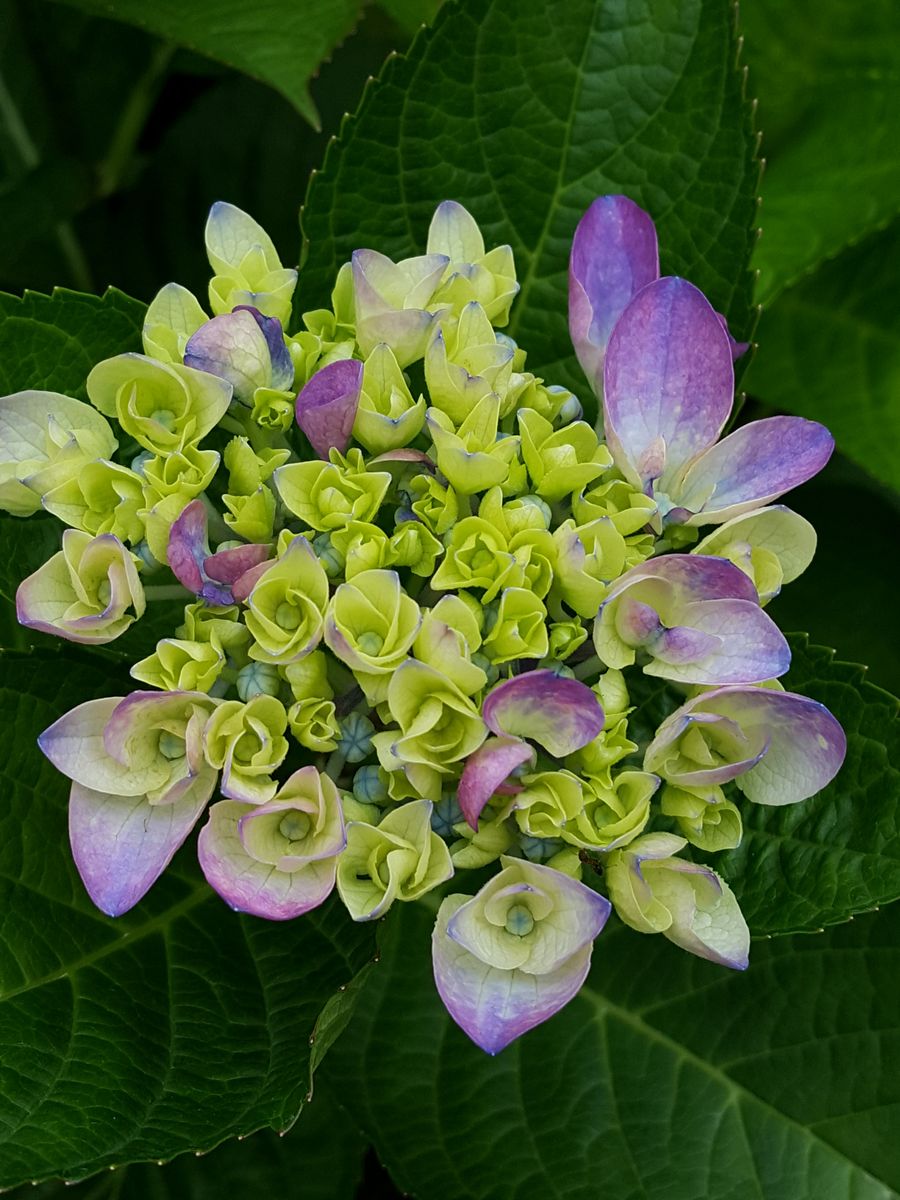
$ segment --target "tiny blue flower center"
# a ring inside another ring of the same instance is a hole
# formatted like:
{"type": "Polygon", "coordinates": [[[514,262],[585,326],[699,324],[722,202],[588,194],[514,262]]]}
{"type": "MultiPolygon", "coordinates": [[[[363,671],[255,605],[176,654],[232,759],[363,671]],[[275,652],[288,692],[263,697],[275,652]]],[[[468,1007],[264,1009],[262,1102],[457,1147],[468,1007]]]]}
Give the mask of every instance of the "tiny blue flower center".
{"type": "Polygon", "coordinates": [[[534,919],[530,910],[525,905],[517,904],[510,907],[507,913],[505,925],[507,932],[516,936],[521,937],[530,933],[534,926],[534,919]]]}

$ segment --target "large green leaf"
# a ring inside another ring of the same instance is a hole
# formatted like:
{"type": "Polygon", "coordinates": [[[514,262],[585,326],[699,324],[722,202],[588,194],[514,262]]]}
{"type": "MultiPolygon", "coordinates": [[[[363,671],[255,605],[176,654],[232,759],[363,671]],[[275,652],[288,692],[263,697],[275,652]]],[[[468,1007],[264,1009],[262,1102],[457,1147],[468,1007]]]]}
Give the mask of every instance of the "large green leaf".
{"type": "Polygon", "coordinates": [[[285,1130],[300,1110],[309,1087],[310,1037],[321,1008],[372,956],[372,928],[351,923],[336,903],[283,925],[236,915],[208,888],[199,873],[190,842],[142,904],[121,919],[109,920],[92,907],[71,864],[66,832],[67,782],[45,761],[35,746],[35,735],[71,706],[96,694],[115,694],[127,681],[111,680],[96,657],[70,650],[56,655],[10,655],[3,658],[0,703],[4,729],[0,832],[0,1186],[58,1175],[77,1178],[107,1166],[209,1149],[228,1136],[247,1134],[265,1125],[285,1130]]]}
{"type": "Polygon", "coordinates": [[[517,1200],[528,1195],[546,1200],[689,1200],[892,1200],[900,1187],[900,1144],[895,1136],[900,1107],[900,1020],[896,1000],[900,906],[821,935],[754,944],[750,969],[742,975],[693,958],[659,937],[644,936],[612,923],[595,944],[593,973],[577,998],[550,1021],[492,1059],[473,1046],[448,1018],[433,987],[428,947],[432,917],[420,908],[406,906],[389,917],[386,944],[346,1037],[338,1044],[323,1069],[368,1134],[401,1189],[423,1200],[517,1200]]]}
{"type": "Polygon", "coordinates": [[[359,14],[359,0],[305,0],[301,5],[288,0],[256,0],[250,5],[244,0],[196,0],[186,5],[174,0],[65,0],[73,6],[93,14],[118,19],[224,63],[275,87],[314,125],[318,125],[318,116],[307,86],[319,65],[352,29],[359,14]]]}
{"type": "Polygon", "coordinates": [[[851,243],[885,224],[900,209],[900,142],[896,117],[900,104],[900,75],[896,69],[900,47],[900,29],[894,0],[874,0],[862,5],[852,0],[831,0],[826,6],[813,0],[796,0],[788,6],[775,0],[750,0],[741,10],[741,25],[746,37],[751,86],[760,103],[759,118],[768,165],[763,180],[762,236],[754,262],[761,271],[757,298],[767,304],[782,290],[851,243]]]}
{"type": "Polygon", "coordinates": [[[822,421],[831,429],[840,448],[871,474],[900,491],[900,464],[896,450],[900,435],[900,311],[896,302],[896,263],[900,248],[900,220],[857,246],[850,248],[780,295],[770,312],[764,311],[759,332],[760,348],[747,375],[747,386],[769,405],[822,421]]]}
{"type": "Polygon", "coordinates": [[[264,1130],[245,1140],[229,1140],[206,1156],[185,1155],[162,1167],[150,1163],[125,1166],[75,1186],[61,1183],[48,1183],[34,1188],[29,1184],[14,1193],[10,1200],[220,1200],[227,1193],[239,1200],[265,1195],[291,1197],[297,1195],[297,1182],[302,1178],[302,1200],[354,1200],[362,1170],[365,1145],[352,1123],[321,1086],[317,1086],[315,1100],[304,1109],[302,1120],[283,1137],[264,1130]]]}
{"type": "Polygon", "coordinates": [[[422,252],[431,211],[444,198],[455,198],[474,211],[489,244],[512,243],[522,286],[508,331],[529,353],[529,363],[553,380],[586,390],[567,335],[567,252],[577,220],[597,194],[624,191],[650,211],[659,226],[663,270],[687,275],[705,290],[741,333],[750,327],[748,259],[753,236],[757,176],[729,6],[713,0],[663,5],[644,0],[466,0],[443,7],[433,28],[416,39],[408,58],[393,58],[327,154],[323,170],[311,182],[301,221],[309,246],[297,296],[305,309],[327,299],[336,271],[356,247],[371,246],[395,257],[422,252]]]}
{"type": "MultiPolygon", "coordinates": [[[[838,718],[848,737],[846,761],[834,782],[816,796],[794,805],[775,807],[749,803],[736,788],[730,789],[744,816],[744,837],[738,850],[708,856],[709,863],[732,885],[754,935],[815,931],[900,897],[900,701],[865,679],[865,667],[834,661],[833,651],[810,645],[805,635],[791,635],[792,667],[783,682],[788,689],[819,700],[838,718]]],[[[628,726],[637,740],[646,745],[660,722],[681,703],[681,696],[661,682],[640,677],[632,689],[632,700],[639,705],[628,726]]]]}
{"type": "Polygon", "coordinates": [[[140,350],[140,334],[145,306],[111,287],[102,297],[57,288],[51,297],[29,291],[21,298],[0,292],[0,395],[32,388],[56,391],[86,400],[84,382],[92,367],[103,358],[128,350],[140,350]]]}

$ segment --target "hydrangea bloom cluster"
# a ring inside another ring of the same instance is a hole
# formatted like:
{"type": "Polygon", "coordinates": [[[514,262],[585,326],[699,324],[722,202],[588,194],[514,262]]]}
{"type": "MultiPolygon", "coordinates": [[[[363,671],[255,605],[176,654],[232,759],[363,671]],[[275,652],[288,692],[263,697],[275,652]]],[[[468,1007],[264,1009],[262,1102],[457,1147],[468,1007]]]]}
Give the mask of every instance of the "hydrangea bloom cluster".
{"type": "Polygon", "coordinates": [[[833,442],[821,424],[786,416],[746,424],[719,440],[733,407],[734,359],[746,350],[692,283],[659,275],[656,233],[650,217],[621,195],[597,199],[576,229],[570,261],[570,324],[575,350],[603,411],[597,427],[585,422],[578,398],[527,370],[525,352],[503,333],[518,286],[510,247],[488,250],[470,213],[449,200],[434,212],[425,255],[397,262],[363,248],[338,273],[330,309],[305,312],[298,331],[287,335],[296,280],[256,221],[227,203],[213,206],[206,229],[211,314],[179,284],[164,286],[145,314],[144,350],[101,361],[87,379],[88,402],[40,391],[0,399],[0,504],[22,517],[43,508],[64,523],[60,551],[20,585],[16,605],[23,625],[87,645],[119,638],[157,597],[184,594],[182,622],[130,671],[139,689],[79,705],[41,734],[41,750],[71,780],[70,837],[77,868],[94,903],[112,917],[131,909],[151,887],[199,821],[198,860],[209,883],[235,910],[278,921],[299,917],[337,891],[353,920],[368,921],[441,888],[433,945],[435,983],[454,1020],[490,1054],[560,1009],[582,986],[596,939],[613,908],[625,924],[731,968],[746,967],[750,937],[734,894],[701,854],[739,845],[744,803],[784,805],[812,796],[837,773],[846,745],[840,726],[822,706],[779,685],[791,656],[764,605],[810,563],[816,535],[806,520],[773,501],[825,465],[833,442]],[[630,689],[640,672],[667,682],[682,701],[645,742],[632,738],[630,689]],[[454,878],[485,867],[491,874],[474,895],[454,878]]]}

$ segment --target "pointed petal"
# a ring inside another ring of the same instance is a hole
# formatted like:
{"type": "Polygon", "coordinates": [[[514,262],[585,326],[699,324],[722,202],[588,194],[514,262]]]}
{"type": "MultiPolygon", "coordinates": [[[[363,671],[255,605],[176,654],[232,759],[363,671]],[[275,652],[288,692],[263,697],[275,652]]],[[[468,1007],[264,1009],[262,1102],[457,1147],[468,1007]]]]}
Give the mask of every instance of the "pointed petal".
{"type": "Polygon", "coordinates": [[[718,438],[733,404],[734,374],[729,340],[716,314],[700,290],[678,277],[664,277],[646,286],[627,306],[611,335],[604,368],[604,413],[609,445],[618,466],[633,483],[642,487],[660,475],[664,480],[718,438]]]}
{"type": "Polygon", "coordinates": [[[579,681],[560,676],[549,670],[535,670],[514,677],[498,685],[488,694],[483,703],[482,716],[489,729],[495,734],[528,738],[535,741],[555,757],[563,757],[591,742],[603,728],[604,714],[596,696],[589,687],[579,681]]]}
{"type": "Polygon", "coordinates": [[[144,796],[110,795],[73,783],[70,796],[69,817],[70,840],[76,865],[87,890],[95,905],[109,916],[119,916],[133,907],[156,881],[192,829],[206,804],[214,786],[215,775],[207,775],[196,781],[184,796],[174,803],[151,805],[144,796]]]}
{"type": "Polygon", "coordinates": [[[591,943],[576,953],[555,971],[538,976],[490,967],[447,935],[447,922],[470,897],[463,895],[445,897],[438,914],[432,941],[434,977],[437,989],[451,1017],[480,1048],[493,1056],[524,1033],[552,1016],[577,994],[588,973],[592,949],[591,943]]]}
{"type": "Polygon", "coordinates": [[[323,903],[334,888],[338,856],[308,863],[296,871],[286,872],[251,858],[241,842],[238,825],[242,816],[255,810],[257,806],[230,801],[220,801],[211,807],[207,824],[201,830],[198,841],[198,857],[206,879],[219,895],[235,910],[271,920],[286,920],[299,916],[323,903]]]}
{"type": "Polygon", "coordinates": [[[169,536],[167,551],[168,565],[178,580],[187,588],[196,594],[200,593],[204,581],[203,564],[210,554],[207,533],[207,514],[202,501],[198,499],[188,504],[172,525],[169,536]]]}
{"type": "Polygon", "coordinates": [[[826,465],[834,448],[833,438],[824,425],[800,417],[776,416],[744,425],[700,455],[686,471],[681,482],[671,493],[672,500],[696,515],[685,522],[690,525],[722,522],[765,504],[809,479],[826,465]]]}
{"type": "Polygon", "coordinates": [[[267,343],[271,362],[271,375],[270,386],[277,390],[286,390],[291,386],[294,376],[294,368],[290,353],[285,342],[282,322],[276,317],[266,316],[253,306],[237,305],[233,312],[247,311],[253,316],[267,343]]]}
{"type": "Polygon", "coordinates": [[[487,802],[514,769],[535,757],[533,749],[524,741],[502,737],[490,738],[467,759],[458,786],[457,796],[463,814],[470,826],[476,830],[480,814],[487,802]]]}
{"type": "Polygon", "coordinates": [[[738,342],[733,336],[730,331],[726,317],[720,313],[716,313],[719,320],[728,337],[733,361],[735,361],[746,353],[750,346],[750,342],[738,342]]]}
{"type": "Polygon", "coordinates": [[[336,448],[343,453],[349,444],[361,392],[364,366],[362,362],[350,358],[330,363],[314,374],[298,395],[296,403],[296,419],[319,458],[327,459],[330,449],[336,448]]]}
{"type": "Polygon", "coordinates": [[[670,554],[648,559],[632,568],[618,579],[611,587],[605,604],[627,589],[637,580],[648,578],[662,579],[673,586],[683,601],[703,601],[728,597],[754,602],[759,600],[752,580],[734,564],[727,560],[712,555],[686,554],[670,554]]]}
{"type": "Polygon", "coordinates": [[[581,219],[574,234],[569,265],[569,328],[576,354],[585,374],[598,394],[602,385],[602,368],[607,345],[614,326],[632,297],[659,275],[658,247],[655,227],[649,215],[625,196],[607,195],[596,199],[581,219]]]}
{"type": "Polygon", "coordinates": [[[687,604],[679,613],[679,627],[668,631],[650,650],[654,660],[645,667],[645,673],[681,683],[724,685],[757,683],[776,678],[788,670],[791,658],[789,646],[774,621],[755,603],[739,599],[716,599],[687,604]],[[704,651],[703,638],[709,639],[704,651]]]}

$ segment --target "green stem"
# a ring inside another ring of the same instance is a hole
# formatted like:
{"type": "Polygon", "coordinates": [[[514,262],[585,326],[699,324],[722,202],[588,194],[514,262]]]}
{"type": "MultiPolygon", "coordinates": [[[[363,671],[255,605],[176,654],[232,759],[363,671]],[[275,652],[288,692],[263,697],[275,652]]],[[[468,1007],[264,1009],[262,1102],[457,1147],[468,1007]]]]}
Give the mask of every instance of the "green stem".
{"type": "Polygon", "coordinates": [[[604,665],[596,654],[591,656],[573,668],[573,673],[577,679],[584,680],[592,676],[600,676],[604,665]]]}
{"type": "Polygon", "coordinates": [[[147,601],[191,599],[195,598],[192,592],[179,584],[171,585],[150,585],[144,587],[144,594],[147,601]]]}
{"type": "MultiPolygon", "coordinates": [[[[41,157],[38,147],[33,140],[2,74],[0,72],[0,118],[20,159],[23,168],[28,172],[35,170],[40,163],[41,157]]],[[[82,291],[91,291],[93,287],[90,270],[86,257],[70,222],[65,221],[57,224],[55,232],[57,242],[71,274],[73,284],[82,291]]]]}
{"type": "Polygon", "coordinates": [[[174,45],[162,42],[155,50],[147,67],[133,88],[121,113],[106,155],[98,169],[98,197],[105,197],[116,191],[121,184],[127,172],[141,134],[161,88],[164,73],[174,53],[174,45]]]}

